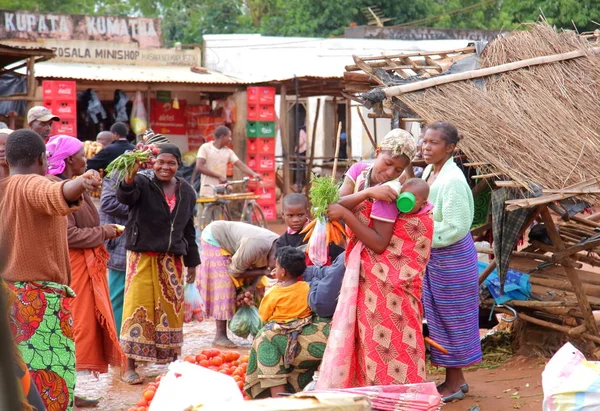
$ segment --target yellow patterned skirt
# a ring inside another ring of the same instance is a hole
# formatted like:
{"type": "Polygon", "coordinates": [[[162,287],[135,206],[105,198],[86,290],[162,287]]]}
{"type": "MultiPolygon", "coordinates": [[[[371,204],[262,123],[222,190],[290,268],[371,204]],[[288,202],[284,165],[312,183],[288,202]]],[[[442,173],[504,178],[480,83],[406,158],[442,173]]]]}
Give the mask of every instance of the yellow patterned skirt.
{"type": "Polygon", "coordinates": [[[122,348],[128,358],[141,361],[149,361],[159,363],[169,363],[180,355],[183,342],[184,289],[183,266],[182,257],[163,253],[142,253],[127,251],[127,266],[123,312],[123,319],[120,338],[122,348]]]}

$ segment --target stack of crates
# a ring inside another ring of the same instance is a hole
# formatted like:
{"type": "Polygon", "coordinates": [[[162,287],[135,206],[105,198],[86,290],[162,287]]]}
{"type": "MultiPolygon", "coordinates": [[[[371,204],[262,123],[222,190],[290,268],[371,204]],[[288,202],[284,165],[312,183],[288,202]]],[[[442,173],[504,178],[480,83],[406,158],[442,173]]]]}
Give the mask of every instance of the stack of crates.
{"type": "Polygon", "coordinates": [[[53,126],[51,131],[50,136],[62,134],[70,136],[77,137],[77,106],[76,81],[42,81],[43,99],[43,105],[51,111],[55,115],[59,117],[60,121],[53,122],[53,126]]]}
{"type": "Polygon", "coordinates": [[[262,185],[254,185],[254,192],[262,197],[257,201],[261,207],[267,221],[277,219],[276,206],[276,175],[275,152],[275,87],[247,87],[247,102],[248,106],[247,123],[247,165],[253,170],[260,174],[262,179],[262,185]]]}

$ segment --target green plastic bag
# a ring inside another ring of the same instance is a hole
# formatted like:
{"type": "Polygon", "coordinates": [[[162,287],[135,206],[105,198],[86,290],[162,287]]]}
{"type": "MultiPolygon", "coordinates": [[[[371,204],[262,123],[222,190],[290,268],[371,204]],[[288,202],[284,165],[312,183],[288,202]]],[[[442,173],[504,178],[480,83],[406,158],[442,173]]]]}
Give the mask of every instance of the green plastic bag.
{"type": "Polygon", "coordinates": [[[258,309],[254,306],[250,306],[244,305],[239,308],[229,322],[228,328],[232,333],[241,338],[246,338],[251,334],[254,338],[262,326],[262,322],[259,316],[258,309]]]}

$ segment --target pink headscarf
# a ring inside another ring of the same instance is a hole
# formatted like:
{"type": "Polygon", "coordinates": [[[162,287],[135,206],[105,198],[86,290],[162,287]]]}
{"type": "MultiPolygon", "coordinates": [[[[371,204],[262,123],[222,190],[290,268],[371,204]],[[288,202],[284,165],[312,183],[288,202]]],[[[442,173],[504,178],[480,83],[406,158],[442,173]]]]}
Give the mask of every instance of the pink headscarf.
{"type": "Polygon", "coordinates": [[[47,150],[48,168],[47,173],[51,175],[58,175],[62,174],[66,166],[65,160],[69,157],[80,151],[83,146],[82,142],[76,138],[65,135],[58,135],[50,138],[50,139],[46,146],[47,150]]]}

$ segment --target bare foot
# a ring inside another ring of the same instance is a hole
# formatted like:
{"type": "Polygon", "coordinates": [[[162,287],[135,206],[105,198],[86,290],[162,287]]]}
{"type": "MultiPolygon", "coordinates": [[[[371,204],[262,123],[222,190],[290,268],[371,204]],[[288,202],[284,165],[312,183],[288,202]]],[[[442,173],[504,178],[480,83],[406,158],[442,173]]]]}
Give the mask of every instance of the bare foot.
{"type": "Polygon", "coordinates": [[[239,347],[233,342],[226,337],[219,337],[221,338],[217,338],[213,341],[213,345],[216,346],[226,348],[235,348],[239,347]]]}

